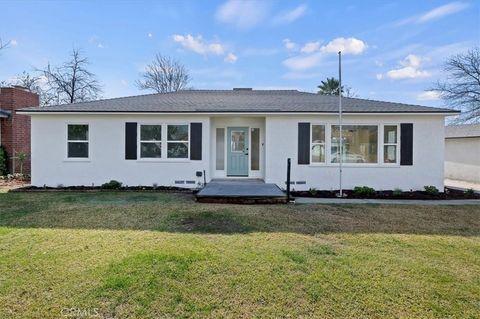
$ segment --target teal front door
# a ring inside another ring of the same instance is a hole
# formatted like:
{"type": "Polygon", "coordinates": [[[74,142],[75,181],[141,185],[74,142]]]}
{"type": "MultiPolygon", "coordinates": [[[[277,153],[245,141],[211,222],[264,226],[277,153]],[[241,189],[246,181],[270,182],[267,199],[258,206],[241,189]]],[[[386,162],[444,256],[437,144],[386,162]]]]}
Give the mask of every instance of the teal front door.
{"type": "Polygon", "coordinates": [[[249,167],[248,166],[248,159],[249,131],[248,127],[227,127],[227,176],[248,176],[249,167]]]}

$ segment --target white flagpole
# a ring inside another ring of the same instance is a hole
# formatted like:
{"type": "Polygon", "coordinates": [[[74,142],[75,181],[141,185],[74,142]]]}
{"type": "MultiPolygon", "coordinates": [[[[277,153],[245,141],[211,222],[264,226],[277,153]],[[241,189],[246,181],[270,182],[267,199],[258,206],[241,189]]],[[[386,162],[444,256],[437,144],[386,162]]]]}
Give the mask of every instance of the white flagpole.
{"type": "Polygon", "coordinates": [[[342,178],[343,150],[343,137],[342,130],[343,132],[342,125],[342,86],[341,65],[341,51],[338,52],[339,58],[339,139],[340,137],[339,146],[339,195],[341,199],[343,196],[342,178]]]}

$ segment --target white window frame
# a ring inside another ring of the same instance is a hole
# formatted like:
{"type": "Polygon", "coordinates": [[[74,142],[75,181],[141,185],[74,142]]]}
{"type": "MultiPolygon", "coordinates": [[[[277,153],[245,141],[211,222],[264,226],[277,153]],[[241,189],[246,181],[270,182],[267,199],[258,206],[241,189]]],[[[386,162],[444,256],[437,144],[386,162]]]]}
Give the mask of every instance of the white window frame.
{"type": "Polygon", "coordinates": [[[189,161],[190,159],[190,146],[191,140],[190,123],[166,123],[165,126],[165,158],[169,161],[189,161]],[[187,141],[175,140],[168,140],[168,126],[187,126],[188,136],[188,137],[187,141]],[[168,144],[170,143],[186,143],[187,145],[187,156],[184,158],[172,158],[168,157],[168,144]]]}
{"type": "MultiPolygon", "coordinates": [[[[377,162],[371,163],[351,163],[343,162],[341,165],[345,167],[352,166],[356,167],[361,166],[369,167],[380,166],[385,163],[383,163],[383,148],[380,148],[380,145],[383,145],[383,123],[352,123],[348,122],[346,123],[342,123],[342,130],[344,126],[377,126],[377,162]]],[[[331,162],[333,154],[331,150],[332,143],[331,143],[333,128],[333,126],[339,126],[339,123],[330,123],[329,126],[328,138],[329,144],[329,148],[327,152],[328,156],[328,165],[335,166],[339,166],[339,163],[333,163],[331,162]]]]}
{"type": "Polygon", "coordinates": [[[311,123],[310,128],[310,164],[313,165],[326,165],[327,163],[327,156],[328,158],[331,156],[327,155],[331,152],[327,150],[327,124],[321,123],[311,123]],[[313,159],[313,146],[316,145],[322,145],[324,146],[325,154],[324,161],[322,162],[314,162],[313,159]],[[313,140],[313,126],[323,126],[324,130],[324,142],[322,143],[314,143],[313,140]]]}
{"type": "Polygon", "coordinates": [[[138,156],[137,158],[141,160],[148,161],[156,161],[161,160],[164,156],[163,142],[164,134],[163,129],[164,131],[164,124],[162,123],[138,123],[137,133],[138,139],[137,137],[138,142],[137,151],[138,156]],[[161,139],[152,141],[153,140],[141,140],[141,127],[143,126],[160,126],[161,128],[161,139]],[[141,144],[143,143],[160,143],[161,157],[142,157],[141,150],[141,144]]]}
{"type": "Polygon", "coordinates": [[[90,161],[91,155],[90,130],[90,125],[89,123],[81,122],[68,122],[70,123],[66,123],[65,128],[66,135],[65,136],[66,142],[65,157],[66,161],[90,161]],[[68,127],[72,125],[86,125],[87,127],[87,140],[69,140],[68,133],[68,127]],[[68,151],[68,147],[69,143],[87,143],[88,147],[88,152],[87,157],[69,157],[68,151]]]}
{"type": "Polygon", "coordinates": [[[383,124],[382,129],[382,147],[381,152],[382,164],[389,165],[399,165],[399,158],[400,152],[399,154],[400,142],[400,135],[399,124],[383,124]],[[385,139],[385,127],[387,127],[388,126],[395,126],[396,128],[396,143],[386,143],[384,139],[385,139]],[[395,146],[396,148],[396,161],[392,163],[386,162],[385,161],[385,146],[395,146]]]}

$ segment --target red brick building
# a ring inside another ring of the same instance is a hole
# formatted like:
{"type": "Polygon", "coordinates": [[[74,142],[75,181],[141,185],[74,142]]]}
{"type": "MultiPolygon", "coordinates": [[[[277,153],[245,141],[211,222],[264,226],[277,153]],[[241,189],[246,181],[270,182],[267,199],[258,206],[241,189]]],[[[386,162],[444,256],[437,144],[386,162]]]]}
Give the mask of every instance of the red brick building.
{"type": "Polygon", "coordinates": [[[19,153],[26,153],[27,159],[23,166],[24,173],[30,173],[30,117],[25,115],[16,114],[16,110],[24,107],[39,106],[39,96],[21,87],[16,86],[14,87],[6,87],[0,88],[0,143],[6,150],[8,157],[8,167],[10,172],[19,172],[20,167],[18,161],[14,157],[19,153]]]}

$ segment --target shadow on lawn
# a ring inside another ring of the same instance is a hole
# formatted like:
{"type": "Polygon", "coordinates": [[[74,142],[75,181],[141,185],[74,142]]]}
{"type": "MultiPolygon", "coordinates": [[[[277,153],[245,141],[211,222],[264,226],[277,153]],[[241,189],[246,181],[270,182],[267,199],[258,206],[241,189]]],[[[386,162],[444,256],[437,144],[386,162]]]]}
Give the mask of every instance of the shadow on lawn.
{"type": "Polygon", "coordinates": [[[257,232],[290,232],[311,235],[321,233],[393,233],[480,236],[480,206],[452,206],[360,205],[245,205],[201,204],[195,203],[191,195],[181,194],[154,193],[10,193],[0,195],[0,226],[26,228],[104,229],[127,230],[147,230],[186,233],[229,234],[257,232]]]}

